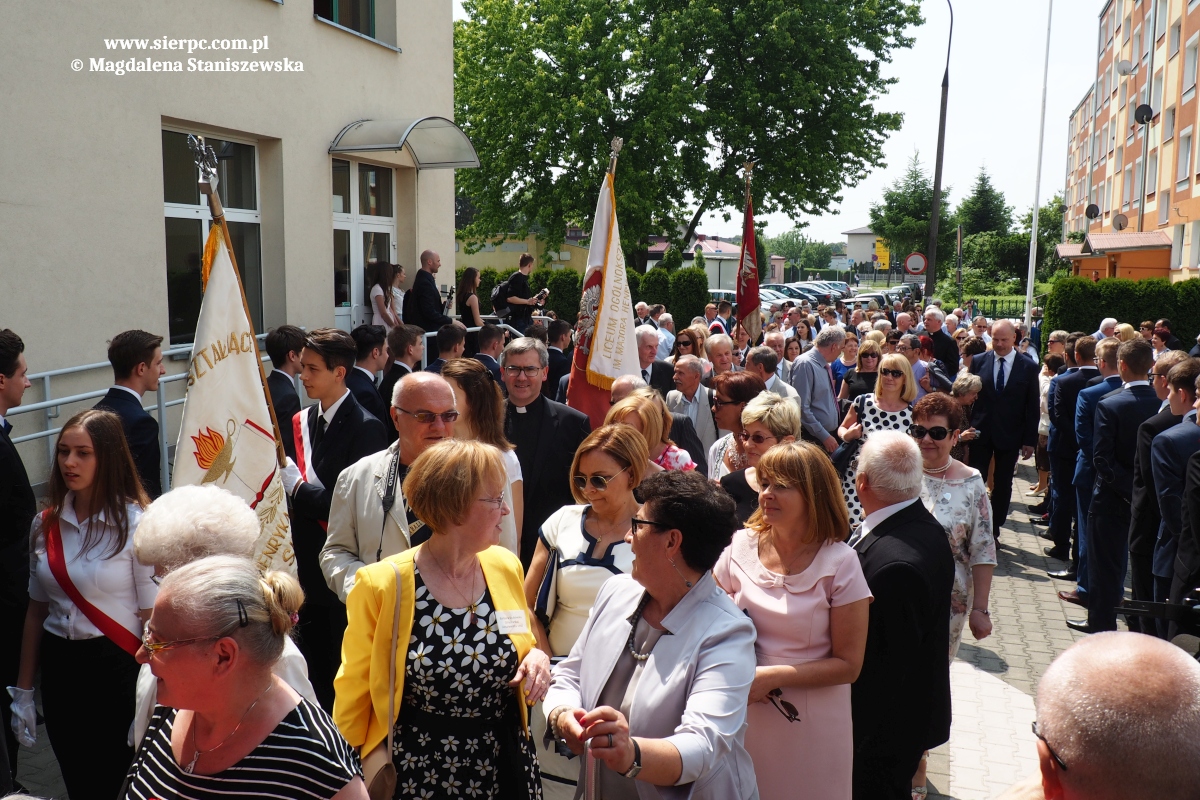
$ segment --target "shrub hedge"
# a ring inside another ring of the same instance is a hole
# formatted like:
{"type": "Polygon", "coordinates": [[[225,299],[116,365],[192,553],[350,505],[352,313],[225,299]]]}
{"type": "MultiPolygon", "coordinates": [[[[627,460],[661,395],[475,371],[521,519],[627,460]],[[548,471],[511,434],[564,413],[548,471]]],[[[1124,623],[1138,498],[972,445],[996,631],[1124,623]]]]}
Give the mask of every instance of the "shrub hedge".
{"type": "MultiPolygon", "coordinates": [[[[666,305],[676,322],[676,330],[682,330],[694,316],[702,316],[706,305],[710,300],[707,272],[703,269],[696,267],[684,267],[670,273],[670,300],[666,305]]],[[[653,270],[645,276],[649,278],[657,270],[653,270]]]]}
{"type": "Polygon", "coordinates": [[[671,282],[672,272],[660,267],[650,268],[641,278],[639,299],[651,305],[659,303],[664,304],[677,320],[682,317],[675,317],[676,313],[671,304],[671,282]]]}
{"type": "Polygon", "coordinates": [[[1094,282],[1086,278],[1068,277],[1056,281],[1046,301],[1044,334],[1059,329],[1091,333],[1097,329],[1102,318],[1111,317],[1136,326],[1145,319],[1157,320],[1164,317],[1171,320],[1173,333],[1181,340],[1190,345],[1200,331],[1200,280],[1192,279],[1172,284],[1166,279],[1133,280],[1114,278],[1094,282]]]}

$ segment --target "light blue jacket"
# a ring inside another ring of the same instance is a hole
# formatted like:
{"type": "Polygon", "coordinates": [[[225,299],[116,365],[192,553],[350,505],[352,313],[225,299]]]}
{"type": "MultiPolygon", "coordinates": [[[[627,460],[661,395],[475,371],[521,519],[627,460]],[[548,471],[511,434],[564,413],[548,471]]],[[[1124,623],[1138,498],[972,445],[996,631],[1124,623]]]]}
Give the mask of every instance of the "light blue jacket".
{"type": "MultiPolygon", "coordinates": [[[[631,736],[664,739],[674,745],[681,755],[682,773],[677,786],[653,786],[643,781],[635,782],[641,800],[757,800],[758,792],[752,760],[744,746],[748,697],[756,666],[754,625],[719,587],[709,571],[661,622],[667,633],[656,642],[637,685],[628,719],[631,736]]],[[[629,575],[610,577],[601,588],[588,621],[567,658],[554,668],[552,683],[542,706],[548,712],[558,707],[593,709],[628,641],[632,619],[645,589],[629,575]]]]}

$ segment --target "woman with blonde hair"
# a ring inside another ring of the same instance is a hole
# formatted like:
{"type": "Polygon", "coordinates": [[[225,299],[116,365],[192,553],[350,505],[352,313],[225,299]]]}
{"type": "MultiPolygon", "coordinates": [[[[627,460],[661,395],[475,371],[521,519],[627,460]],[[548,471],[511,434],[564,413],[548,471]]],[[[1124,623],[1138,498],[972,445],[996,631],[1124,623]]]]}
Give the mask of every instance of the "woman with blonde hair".
{"type": "MultiPolygon", "coordinates": [[[[630,545],[625,539],[640,506],[634,492],[648,471],[649,461],[645,440],[631,425],[607,424],[591,432],[577,450],[571,468],[571,489],[577,504],[562,507],[543,523],[525,581],[526,601],[535,612],[534,629],[540,648],[555,660],[567,656],[587,621],[601,586],[612,576],[631,573],[633,557],[630,545]]],[[[532,728],[543,778],[543,796],[548,800],[574,797],[578,764],[567,760],[566,754],[542,743],[545,722],[544,709],[534,711],[532,728]]]]}
{"type": "Polygon", "coordinates": [[[738,531],[714,569],[714,577],[755,624],[757,667],[749,698],[746,745],[754,763],[761,798],[801,798],[850,800],[852,783],[851,685],[860,672],[865,649],[871,595],[855,551],[844,542],[850,526],[837,475],[825,451],[809,443],[791,442],[774,447],[758,461],[759,506],[745,530],[738,531]]]}
{"type": "Polygon", "coordinates": [[[425,543],[359,569],[347,600],[347,624],[342,647],[342,663],[335,680],[334,718],[345,739],[363,755],[387,741],[398,776],[397,796],[443,796],[446,785],[482,797],[539,797],[539,774],[528,722],[528,707],[542,699],[549,684],[549,657],[536,647],[518,557],[499,545],[501,517],[509,514],[503,493],[508,478],[501,454],[493,445],[451,438],[428,448],[412,464],[401,489],[412,511],[434,531],[425,543]],[[448,758],[444,742],[449,737],[462,747],[448,758]],[[394,692],[389,692],[391,663],[395,678],[394,692]]]}
{"type": "Polygon", "coordinates": [[[501,519],[501,545],[519,554],[519,534],[523,520],[523,476],[520,463],[515,453],[515,446],[507,440],[504,432],[505,404],[502,392],[485,365],[474,358],[458,358],[445,362],[440,375],[451,385],[460,416],[456,422],[455,432],[459,438],[480,441],[497,448],[502,453],[508,478],[504,492],[505,502],[512,511],[501,519]]]}
{"type": "Polygon", "coordinates": [[[1122,343],[1137,337],[1139,335],[1137,330],[1129,323],[1122,323],[1117,325],[1114,336],[1122,343]]]}
{"type": "Polygon", "coordinates": [[[800,435],[801,419],[799,405],[790,398],[785,398],[771,392],[764,391],[746,405],[741,417],[742,429],[739,435],[745,452],[747,466],[723,476],[720,480],[720,484],[736,503],[735,513],[742,524],[751,518],[758,506],[761,487],[757,477],[756,466],[763,455],[774,446],[794,441],[800,435]]]}
{"type": "Polygon", "coordinates": [[[656,468],[685,471],[694,470],[697,466],[687,451],[680,448],[670,440],[669,433],[673,419],[660,395],[654,389],[644,388],[635,391],[611,407],[605,418],[605,424],[624,424],[632,426],[645,437],[650,461],[656,468]]]}
{"type": "MultiPolygon", "coordinates": [[[[888,354],[883,357],[873,392],[859,396],[848,411],[838,432],[842,441],[866,440],[872,431],[886,430],[907,431],[911,423],[911,405],[917,395],[917,384],[907,358],[900,354],[888,354]]],[[[855,454],[842,478],[842,486],[852,528],[861,523],[864,516],[855,485],[858,459],[855,454]]]]}
{"type": "Polygon", "coordinates": [[[126,740],[133,717],[139,642],[157,592],[152,569],[136,563],[132,539],[148,501],[130,453],[120,419],[111,412],[92,409],[75,414],[60,430],[49,475],[47,508],[33,519],[29,536],[28,597],[16,684],[10,688],[13,731],[20,743],[32,748],[37,737],[34,679],[40,671],[42,707],[47,731],[69,795],[78,799],[116,797],[133,753],[126,740]]]}

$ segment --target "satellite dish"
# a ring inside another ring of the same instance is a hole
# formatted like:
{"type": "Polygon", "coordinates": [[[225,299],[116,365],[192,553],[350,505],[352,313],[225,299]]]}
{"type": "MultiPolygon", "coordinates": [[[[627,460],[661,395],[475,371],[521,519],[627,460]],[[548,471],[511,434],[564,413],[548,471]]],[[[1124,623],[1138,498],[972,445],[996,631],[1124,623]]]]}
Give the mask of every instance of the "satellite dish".
{"type": "Polygon", "coordinates": [[[1087,206],[1085,210],[1086,219],[1093,220],[1099,217],[1100,213],[1100,207],[1096,204],[1092,203],[1087,206]]]}
{"type": "Polygon", "coordinates": [[[1149,123],[1154,115],[1152,107],[1148,104],[1139,104],[1134,111],[1134,117],[1136,122],[1144,125],[1149,123]]]}
{"type": "Polygon", "coordinates": [[[1128,227],[1128,218],[1123,214],[1116,214],[1113,219],[1112,226],[1114,230],[1119,232],[1128,227]]]}
{"type": "Polygon", "coordinates": [[[1135,70],[1133,63],[1127,59],[1122,59],[1116,63],[1116,69],[1119,75],[1126,76],[1131,75],[1135,70]]]}

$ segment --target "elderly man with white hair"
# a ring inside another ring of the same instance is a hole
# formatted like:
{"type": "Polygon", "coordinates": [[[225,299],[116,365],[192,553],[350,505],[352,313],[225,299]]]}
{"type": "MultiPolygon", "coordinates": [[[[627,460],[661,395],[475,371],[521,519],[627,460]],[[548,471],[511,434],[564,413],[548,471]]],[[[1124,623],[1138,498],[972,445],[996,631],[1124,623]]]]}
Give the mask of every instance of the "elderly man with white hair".
{"type": "Polygon", "coordinates": [[[659,342],[656,357],[660,360],[664,360],[668,358],[672,350],[675,341],[674,324],[672,315],[663,311],[659,316],[657,320],[658,327],[656,332],[659,342]]]}
{"type": "Polygon", "coordinates": [[[682,414],[691,421],[706,453],[718,437],[718,431],[712,407],[713,396],[711,390],[702,385],[703,364],[696,356],[686,355],[678,358],[675,364],[673,377],[676,388],[667,394],[666,403],[669,410],[674,414],[682,414]]]}
{"type": "Polygon", "coordinates": [[[815,339],[813,347],[794,360],[790,382],[800,399],[802,411],[802,435],[805,440],[823,445],[830,454],[838,448],[837,434],[839,418],[834,377],[830,366],[840,355],[847,336],[843,329],[830,325],[822,329],[815,339]]]}
{"type": "Polygon", "coordinates": [[[1098,330],[1091,335],[1098,341],[1115,335],[1118,320],[1110,317],[1102,320],[1098,330]]]}
{"type": "Polygon", "coordinates": [[[639,300],[635,305],[635,312],[638,325],[647,325],[657,329],[657,323],[651,318],[648,304],[639,300]]]}
{"type": "Polygon", "coordinates": [[[785,358],[786,342],[786,336],[780,331],[772,331],[765,334],[764,339],[764,344],[769,347],[776,353],[778,361],[775,374],[785,383],[789,383],[792,364],[785,358]]]}
{"type": "Polygon", "coordinates": [[[865,518],[851,539],[874,599],[870,606],[866,649],[861,672],[851,691],[854,744],[854,797],[875,800],[909,800],[912,780],[924,752],[949,740],[951,714],[949,668],[947,654],[954,561],[944,529],[919,500],[923,479],[923,462],[918,444],[909,436],[892,430],[874,433],[860,449],[856,487],[865,518]]]}
{"type": "MultiPolygon", "coordinates": [[[[257,560],[261,527],[256,513],[244,500],[221,488],[210,484],[198,486],[181,486],[162,495],[146,509],[133,536],[134,554],[141,564],[154,567],[156,576],[162,576],[173,570],[208,556],[234,556],[257,560]]],[[[283,652],[271,670],[311,703],[319,704],[308,676],[307,662],[291,637],[285,637],[283,652]]],[[[157,683],[149,662],[142,662],[137,680],[135,713],[129,743],[136,750],[151,720],[155,707],[157,683]]],[[[259,568],[268,566],[260,561],[259,568]]]]}
{"type": "Polygon", "coordinates": [[[1181,649],[1155,637],[1129,632],[1101,632],[1077,642],[1060,655],[1044,673],[1037,690],[1037,718],[1034,726],[1040,772],[1002,795],[1002,800],[1158,800],[1162,798],[1194,798],[1200,795],[1200,665],[1181,649]]]}
{"type": "Polygon", "coordinates": [[[657,358],[659,342],[657,330],[649,325],[638,325],[634,330],[639,360],[640,377],[650,386],[655,389],[665,398],[666,394],[674,388],[673,379],[673,366],[668,362],[657,358]]]}

